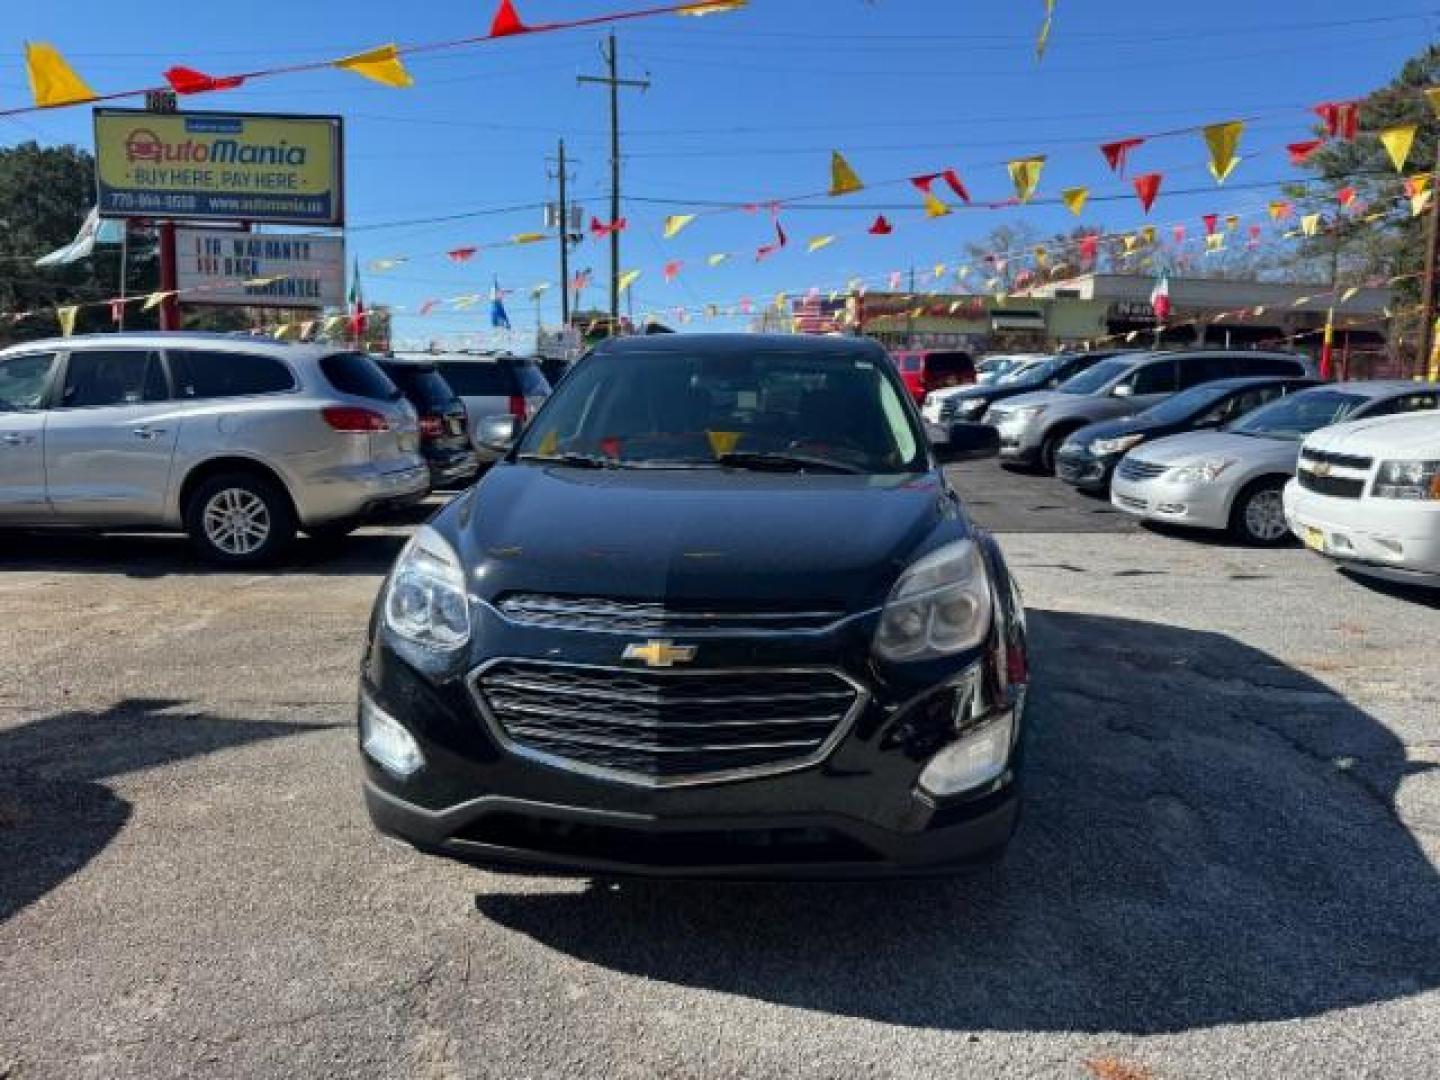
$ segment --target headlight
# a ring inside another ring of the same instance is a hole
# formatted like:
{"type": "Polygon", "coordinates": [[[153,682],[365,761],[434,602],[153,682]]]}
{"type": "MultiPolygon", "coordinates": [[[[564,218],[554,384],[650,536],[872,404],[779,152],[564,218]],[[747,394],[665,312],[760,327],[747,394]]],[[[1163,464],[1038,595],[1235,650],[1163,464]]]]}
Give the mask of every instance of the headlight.
{"type": "Polygon", "coordinates": [[[1134,434],[1111,439],[1099,439],[1092,442],[1089,447],[1090,453],[1095,456],[1106,457],[1124,453],[1144,440],[1144,435],[1138,434],[1134,434]]]}
{"type": "Polygon", "coordinates": [[[1373,488],[1373,497],[1418,500],[1440,500],[1440,461],[1431,460],[1383,461],[1373,488]]]}
{"type": "Polygon", "coordinates": [[[1022,407],[1017,409],[1011,414],[1011,418],[1018,421],[1027,422],[1040,416],[1047,410],[1047,406],[1040,405],[1022,407]]]}
{"type": "Polygon", "coordinates": [[[1179,469],[1173,475],[1172,480],[1182,483],[1210,483],[1216,480],[1237,462],[1233,459],[1211,459],[1190,464],[1179,469]]]}
{"type": "Polygon", "coordinates": [[[983,413],[988,405],[987,401],[983,399],[973,399],[962,401],[959,405],[957,411],[962,415],[969,417],[974,417],[983,413]]]}
{"type": "Polygon", "coordinates": [[[874,641],[875,654],[887,661],[916,661],[951,655],[979,645],[989,627],[991,612],[990,591],[982,557],[971,540],[963,540],[945,546],[916,561],[900,577],[884,607],[874,641]]]}
{"type": "Polygon", "coordinates": [[[452,652],[469,642],[471,632],[468,600],[463,569],[453,548],[432,527],[424,526],[418,530],[402,552],[392,573],[384,600],[385,625],[398,636],[430,649],[452,652]]]}

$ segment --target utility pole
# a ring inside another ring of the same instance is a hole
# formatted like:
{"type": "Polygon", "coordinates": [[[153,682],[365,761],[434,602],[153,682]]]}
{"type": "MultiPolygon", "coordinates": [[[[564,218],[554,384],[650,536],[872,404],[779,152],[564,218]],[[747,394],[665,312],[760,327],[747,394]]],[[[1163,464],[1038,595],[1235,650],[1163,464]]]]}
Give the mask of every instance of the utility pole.
{"type": "Polygon", "coordinates": [[[619,121],[619,90],[622,86],[646,91],[650,85],[648,80],[620,79],[617,72],[618,54],[615,34],[611,32],[602,51],[608,70],[608,76],[578,76],[577,81],[582,84],[596,84],[609,86],[611,135],[611,303],[612,333],[618,329],[620,306],[620,242],[619,231],[613,227],[621,217],[621,199],[620,195],[621,171],[619,121]]]}
{"type": "Polygon", "coordinates": [[[567,195],[567,186],[569,179],[565,142],[562,137],[558,144],[557,171],[551,178],[558,179],[558,228],[560,244],[560,265],[562,329],[568,329],[570,321],[569,265],[570,221],[570,210],[567,195]]]}
{"type": "Polygon", "coordinates": [[[1423,290],[1422,324],[1420,330],[1419,372],[1429,379],[1434,379],[1436,375],[1432,361],[1432,354],[1435,344],[1437,267],[1440,263],[1440,192],[1434,189],[1440,174],[1440,140],[1437,140],[1436,157],[1436,172],[1432,174],[1431,190],[1432,196],[1430,209],[1423,290]]]}

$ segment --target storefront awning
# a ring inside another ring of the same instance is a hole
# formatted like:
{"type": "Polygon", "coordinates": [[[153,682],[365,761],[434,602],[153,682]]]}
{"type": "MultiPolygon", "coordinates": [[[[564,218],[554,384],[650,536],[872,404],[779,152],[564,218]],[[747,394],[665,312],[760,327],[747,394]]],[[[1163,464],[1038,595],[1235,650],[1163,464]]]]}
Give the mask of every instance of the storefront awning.
{"type": "Polygon", "coordinates": [[[1043,311],[1020,311],[996,312],[992,314],[992,329],[996,331],[1037,331],[1044,332],[1048,327],[1043,311]]]}

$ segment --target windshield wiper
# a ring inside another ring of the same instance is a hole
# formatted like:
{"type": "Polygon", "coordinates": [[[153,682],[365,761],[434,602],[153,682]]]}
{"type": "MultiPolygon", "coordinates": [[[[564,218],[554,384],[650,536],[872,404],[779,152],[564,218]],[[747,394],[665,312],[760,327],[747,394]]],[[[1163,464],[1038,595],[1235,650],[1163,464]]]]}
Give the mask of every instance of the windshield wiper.
{"type": "Polygon", "coordinates": [[[717,455],[715,459],[721,466],[759,471],[794,472],[818,471],[848,474],[858,474],[865,471],[852,464],[827,458],[785,453],[747,452],[733,452],[717,455]]]}
{"type": "Polygon", "coordinates": [[[601,469],[620,467],[620,462],[597,455],[572,453],[548,455],[535,453],[523,453],[516,456],[518,461],[560,465],[578,468],[601,469]]]}

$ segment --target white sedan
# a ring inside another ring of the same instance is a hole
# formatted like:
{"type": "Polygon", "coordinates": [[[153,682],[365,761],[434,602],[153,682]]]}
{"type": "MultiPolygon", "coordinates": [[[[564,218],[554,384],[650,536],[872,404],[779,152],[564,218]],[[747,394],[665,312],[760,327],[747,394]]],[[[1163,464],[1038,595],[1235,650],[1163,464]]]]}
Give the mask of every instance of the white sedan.
{"type": "Polygon", "coordinates": [[[1397,381],[1371,381],[1327,385],[1292,394],[1257,410],[1218,431],[1189,433],[1146,443],[1122,459],[1111,486],[1112,503],[1123,511],[1155,522],[1231,532],[1238,540],[1257,545],[1275,545],[1291,536],[1281,492],[1294,475],[1302,441],[1313,432],[1346,420],[1435,409],[1440,399],[1440,387],[1397,381]]]}

